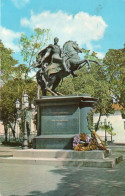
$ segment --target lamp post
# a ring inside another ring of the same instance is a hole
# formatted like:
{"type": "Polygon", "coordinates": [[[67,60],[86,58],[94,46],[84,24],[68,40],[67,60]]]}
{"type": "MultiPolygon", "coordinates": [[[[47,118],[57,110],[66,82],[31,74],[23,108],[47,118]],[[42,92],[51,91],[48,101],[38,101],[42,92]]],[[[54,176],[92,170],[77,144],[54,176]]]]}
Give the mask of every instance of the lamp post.
{"type": "Polygon", "coordinates": [[[106,132],[106,128],[107,122],[106,124],[106,119],[104,119],[105,132],[105,144],[107,144],[107,137],[106,132]]]}
{"type": "MultiPolygon", "coordinates": [[[[28,143],[27,134],[26,119],[27,108],[29,107],[28,96],[25,91],[22,97],[22,108],[24,120],[24,130],[23,141],[22,148],[24,149],[28,149],[28,143]]],[[[20,107],[20,103],[18,99],[17,99],[16,103],[16,107],[19,112],[20,107]]]]}
{"type": "Polygon", "coordinates": [[[113,142],[112,137],[113,133],[112,135],[113,128],[111,122],[110,125],[109,124],[111,131],[111,144],[113,142]]]}
{"type": "Polygon", "coordinates": [[[99,123],[102,125],[100,126],[105,132],[105,142],[107,145],[107,131],[111,136],[111,144],[112,142],[112,138],[113,132],[112,134],[113,128],[111,123],[106,121],[106,119],[104,119],[104,122],[99,123]]]}

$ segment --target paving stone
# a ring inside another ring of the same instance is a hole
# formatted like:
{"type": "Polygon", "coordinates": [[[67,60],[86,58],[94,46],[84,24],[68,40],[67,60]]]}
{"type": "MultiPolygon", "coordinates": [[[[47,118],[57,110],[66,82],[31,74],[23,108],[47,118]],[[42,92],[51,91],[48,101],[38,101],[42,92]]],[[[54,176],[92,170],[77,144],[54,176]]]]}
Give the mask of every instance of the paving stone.
{"type": "Polygon", "coordinates": [[[83,196],[113,196],[118,195],[122,196],[125,195],[125,160],[112,169],[98,168],[77,168],[71,167],[59,168],[50,166],[32,165],[26,165],[10,164],[0,163],[0,192],[1,196],[30,196],[30,195],[34,196],[38,195],[45,196],[78,196],[76,195],[83,196]]]}
{"type": "Polygon", "coordinates": [[[119,196],[125,196],[125,160],[121,161],[115,168],[99,168],[83,167],[79,168],[75,167],[60,167],[60,168],[53,166],[42,165],[10,164],[4,163],[0,163],[0,196],[119,196]]]}

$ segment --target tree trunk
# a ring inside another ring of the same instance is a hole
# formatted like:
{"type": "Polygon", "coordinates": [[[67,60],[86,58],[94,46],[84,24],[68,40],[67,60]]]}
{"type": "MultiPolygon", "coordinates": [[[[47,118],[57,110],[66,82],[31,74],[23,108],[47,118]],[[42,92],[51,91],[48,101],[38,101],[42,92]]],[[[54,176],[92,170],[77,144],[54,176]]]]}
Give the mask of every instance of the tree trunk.
{"type": "Polygon", "coordinates": [[[13,136],[14,140],[15,138],[15,128],[11,128],[13,136]]]}
{"type": "Polygon", "coordinates": [[[97,131],[99,127],[100,120],[102,115],[102,111],[100,109],[99,117],[97,122],[95,126],[95,131],[97,131]]]}
{"type": "Polygon", "coordinates": [[[15,138],[16,140],[15,133],[15,124],[13,122],[13,124],[9,123],[9,127],[11,128],[14,140],[15,138]],[[12,125],[14,124],[14,126],[12,125]]]}
{"type": "Polygon", "coordinates": [[[5,142],[9,141],[8,140],[8,128],[5,124],[4,126],[5,136],[5,142]]]}

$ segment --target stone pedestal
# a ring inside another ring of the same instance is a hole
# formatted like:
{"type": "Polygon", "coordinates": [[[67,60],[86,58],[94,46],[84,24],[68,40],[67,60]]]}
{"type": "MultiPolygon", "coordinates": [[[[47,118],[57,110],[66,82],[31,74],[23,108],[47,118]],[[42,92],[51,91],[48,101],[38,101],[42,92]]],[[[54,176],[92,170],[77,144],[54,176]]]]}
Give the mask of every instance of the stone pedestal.
{"type": "Polygon", "coordinates": [[[72,147],[73,137],[77,134],[83,133],[83,132],[89,135],[90,135],[90,132],[88,128],[88,115],[93,106],[93,104],[96,100],[96,99],[89,96],[60,96],[56,97],[42,97],[42,98],[35,101],[36,104],[38,108],[37,132],[37,137],[35,137],[33,143],[33,147],[37,149],[72,149],[72,147]]]}

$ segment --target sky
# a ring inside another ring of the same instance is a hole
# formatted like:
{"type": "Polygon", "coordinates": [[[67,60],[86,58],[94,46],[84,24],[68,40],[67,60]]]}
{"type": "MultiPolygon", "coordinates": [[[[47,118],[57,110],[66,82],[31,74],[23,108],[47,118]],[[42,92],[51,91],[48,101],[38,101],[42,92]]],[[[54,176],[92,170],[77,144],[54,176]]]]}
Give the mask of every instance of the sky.
{"type": "Polygon", "coordinates": [[[20,62],[18,63],[23,63],[20,53],[19,45],[18,45],[21,33],[23,33],[29,36],[33,34],[33,30],[37,27],[44,28],[48,28],[51,30],[52,38],[49,43],[53,43],[53,38],[58,36],[59,40],[59,45],[62,47],[65,42],[69,40],[77,41],[77,42],[81,48],[85,48],[98,53],[98,58],[103,58],[106,52],[110,49],[119,49],[124,47],[125,39],[125,0],[0,0],[1,13],[0,20],[1,21],[0,28],[0,38],[5,46],[14,50],[14,57],[20,62]]]}

